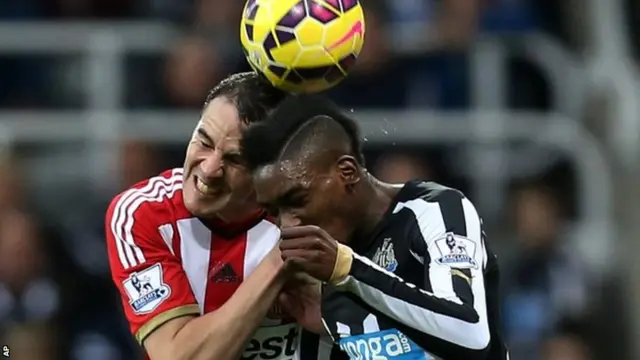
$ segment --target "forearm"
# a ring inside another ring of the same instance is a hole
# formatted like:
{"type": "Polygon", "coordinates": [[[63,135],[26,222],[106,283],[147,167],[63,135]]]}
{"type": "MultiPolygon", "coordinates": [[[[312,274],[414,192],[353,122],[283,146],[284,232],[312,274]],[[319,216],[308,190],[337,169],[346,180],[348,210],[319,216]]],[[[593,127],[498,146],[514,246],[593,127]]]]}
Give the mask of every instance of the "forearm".
{"type": "Polygon", "coordinates": [[[278,295],[284,283],[284,276],[280,269],[270,268],[263,271],[257,270],[243,283],[229,300],[219,309],[214,312],[206,314],[187,323],[175,336],[172,359],[207,360],[235,360],[239,358],[248,339],[255,331],[278,295]]]}
{"type": "MultiPolygon", "coordinates": [[[[369,259],[354,255],[354,260],[348,277],[335,287],[342,291],[347,291],[357,296],[369,305],[394,320],[422,334],[442,339],[469,349],[482,349],[487,346],[489,339],[488,325],[484,311],[480,312],[474,307],[473,301],[469,302],[455,297],[439,297],[414,285],[406,283],[402,279],[372,263],[369,259]]],[[[428,343],[428,338],[424,336],[424,341],[428,343]]],[[[421,345],[419,339],[413,339],[421,345]]]]}

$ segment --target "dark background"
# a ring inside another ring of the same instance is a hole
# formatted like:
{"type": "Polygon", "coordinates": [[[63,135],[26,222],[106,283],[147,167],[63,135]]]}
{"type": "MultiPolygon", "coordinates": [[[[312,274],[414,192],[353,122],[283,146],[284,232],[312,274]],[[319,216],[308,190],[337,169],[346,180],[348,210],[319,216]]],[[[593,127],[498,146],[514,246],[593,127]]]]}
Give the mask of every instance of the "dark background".
{"type": "MultiPolygon", "coordinates": [[[[581,236],[574,230],[587,219],[580,205],[582,174],[576,170],[576,159],[550,145],[533,144],[529,139],[508,139],[493,151],[506,156],[504,168],[498,171],[504,182],[497,200],[476,185],[466,149],[461,142],[433,141],[433,135],[419,142],[387,141],[367,143],[366,154],[371,171],[384,180],[401,182],[415,177],[431,179],[462,189],[483,209],[490,240],[496,244],[504,271],[504,326],[515,360],[631,359],[628,293],[616,271],[586,256],[573,245],[576,240],[595,245],[605,240],[595,235],[581,236]]],[[[20,360],[76,359],[109,360],[140,358],[121,313],[119,298],[110,282],[105,255],[103,220],[107,202],[122,188],[169,167],[181,166],[186,142],[164,143],[141,139],[116,140],[110,146],[119,164],[99,191],[85,178],[77,176],[92,171],[76,160],[90,150],[82,141],[46,141],[18,136],[0,150],[0,337],[20,360]]],[[[581,121],[588,111],[555,101],[568,74],[556,79],[525,53],[536,46],[530,36],[543,37],[571,59],[585,59],[589,32],[595,26],[570,2],[543,0],[362,0],[367,18],[367,41],[356,69],[345,82],[330,91],[330,95],[358,118],[365,110],[392,111],[377,134],[398,131],[408,121],[407,110],[417,110],[460,123],[480,113],[473,89],[478,70],[471,66],[475,48],[485,39],[491,39],[509,54],[498,67],[505,75],[503,83],[483,83],[488,92],[502,85],[500,110],[509,122],[513,114],[530,113],[524,126],[532,131],[553,122],[557,114],[581,121]]],[[[22,22],[28,25],[45,21],[62,24],[113,21],[157,21],[179,32],[178,38],[167,40],[168,51],[152,53],[125,52],[121,111],[193,112],[192,125],[209,88],[227,74],[248,69],[237,41],[241,4],[238,0],[22,0],[0,2],[0,24],[22,22]]],[[[13,114],[64,114],[91,110],[91,98],[85,86],[84,55],[4,51],[0,40],[0,108],[13,114]]],[[[637,1],[627,0],[624,20],[634,55],[638,55],[637,1]]],[[[55,119],[42,116],[43,124],[55,127],[55,119]]],[[[15,34],[0,27],[0,38],[15,34]]],[[[18,115],[17,119],[33,120],[31,115],[18,115]]],[[[0,136],[4,117],[0,113],[0,136]]],[[[69,128],[86,126],[75,122],[69,128]]],[[[365,116],[376,120],[375,112],[365,116]]],[[[424,122],[436,121],[425,115],[424,122]]],[[[16,38],[27,36],[17,31],[16,38]]]]}

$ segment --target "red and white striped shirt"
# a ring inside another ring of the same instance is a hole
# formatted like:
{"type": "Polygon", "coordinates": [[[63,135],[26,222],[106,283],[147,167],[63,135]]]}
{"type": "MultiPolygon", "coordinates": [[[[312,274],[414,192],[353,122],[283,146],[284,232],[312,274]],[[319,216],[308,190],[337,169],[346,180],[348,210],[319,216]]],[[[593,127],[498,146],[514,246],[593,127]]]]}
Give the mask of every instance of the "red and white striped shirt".
{"type": "MultiPolygon", "coordinates": [[[[183,169],[173,169],[137,184],[115,197],[109,207],[106,217],[107,244],[112,277],[121,294],[124,308],[132,332],[140,344],[154,330],[171,319],[188,315],[198,315],[213,311],[221,307],[279,240],[279,228],[263,217],[257,218],[239,228],[218,228],[215,224],[207,226],[185,208],[182,195],[183,169]]],[[[283,323],[279,320],[265,319],[263,325],[248,343],[242,359],[297,359],[296,349],[300,340],[297,324],[283,323]]]]}

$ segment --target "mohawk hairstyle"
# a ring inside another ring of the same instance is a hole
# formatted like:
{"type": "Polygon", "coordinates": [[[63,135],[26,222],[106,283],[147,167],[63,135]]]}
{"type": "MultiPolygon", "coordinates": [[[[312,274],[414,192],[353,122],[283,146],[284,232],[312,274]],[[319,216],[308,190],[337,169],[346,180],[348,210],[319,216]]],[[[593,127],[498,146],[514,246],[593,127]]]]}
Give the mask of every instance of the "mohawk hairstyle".
{"type": "Polygon", "coordinates": [[[204,103],[203,110],[216,98],[224,97],[233,102],[237,109],[241,121],[247,125],[262,121],[267,117],[268,113],[274,109],[281,101],[287,97],[286,93],[274,87],[256,72],[244,72],[233,74],[227,77],[220,82],[209,92],[204,103]]]}
{"type": "MultiPolygon", "coordinates": [[[[286,99],[268,116],[266,120],[250,127],[246,130],[241,141],[241,150],[247,167],[252,171],[261,166],[274,162],[281,156],[284,149],[303,127],[314,124],[318,119],[324,119],[334,123],[348,140],[348,146],[350,150],[350,155],[354,156],[359,165],[364,165],[364,156],[362,155],[359,128],[355,121],[343,114],[335,103],[319,95],[301,94],[291,96],[286,99]]],[[[308,132],[303,132],[301,142],[310,141],[308,132]]],[[[340,141],[340,136],[336,137],[328,140],[340,141]]],[[[331,138],[332,134],[325,134],[331,138]]]]}

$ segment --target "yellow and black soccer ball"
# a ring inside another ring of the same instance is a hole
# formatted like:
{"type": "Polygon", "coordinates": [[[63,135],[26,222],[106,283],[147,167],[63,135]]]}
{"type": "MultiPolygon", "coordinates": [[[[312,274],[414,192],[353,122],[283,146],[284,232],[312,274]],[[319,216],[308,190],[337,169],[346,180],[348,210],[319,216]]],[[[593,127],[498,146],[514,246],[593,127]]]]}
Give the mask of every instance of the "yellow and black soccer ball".
{"type": "Polygon", "coordinates": [[[345,78],[355,63],[363,46],[365,31],[365,21],[362,6],[358,0],[248,0],[244,9],[241,24],[241,41],[248,61],[253,68],[264,75],[274,86],[293,93],[306,93],[323,91],[335,85],[345,78]]]}

